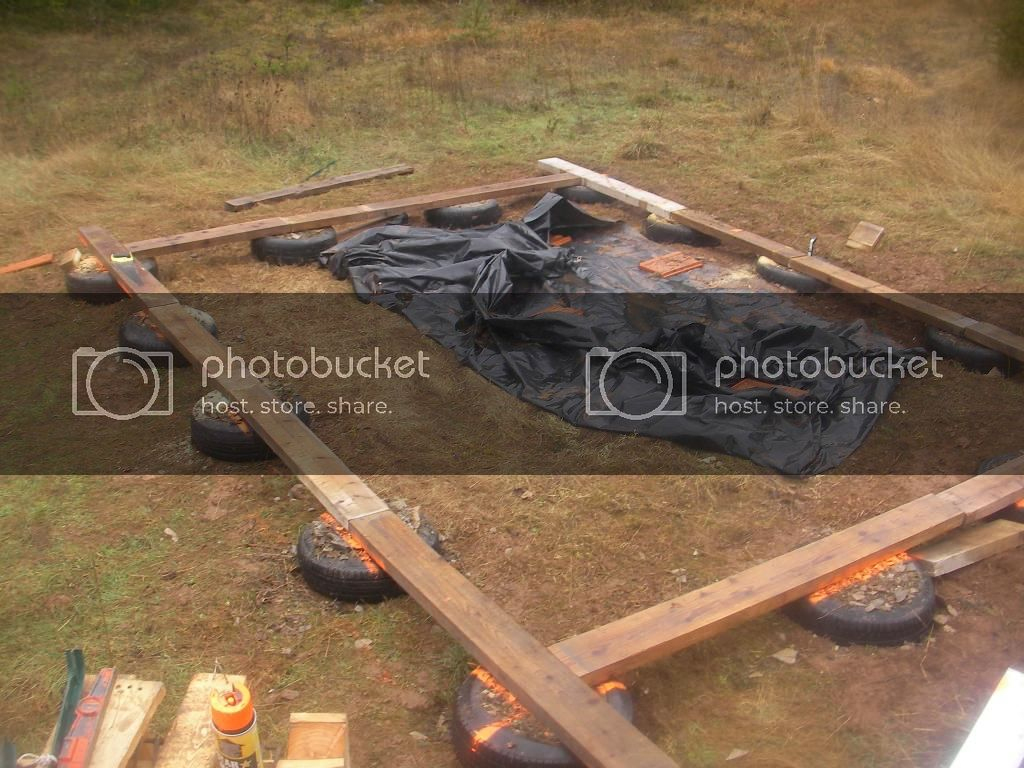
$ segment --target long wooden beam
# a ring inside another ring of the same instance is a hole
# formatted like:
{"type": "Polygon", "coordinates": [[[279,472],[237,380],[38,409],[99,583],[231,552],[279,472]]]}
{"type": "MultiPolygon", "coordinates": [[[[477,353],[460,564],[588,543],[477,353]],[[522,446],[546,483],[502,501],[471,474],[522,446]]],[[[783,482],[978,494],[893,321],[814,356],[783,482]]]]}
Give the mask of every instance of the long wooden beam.
{"type": "Polygon", "coordinates": [[[411,174],[415,171],[411,165],[403,164],[389,167],[323,178],[265,192],[238,197],[225,201],[225,210],[233,212],[249,209],[260,203],[274,203],[290,199],[295,199],[322,194],[331,190],[371,180],[391,178],[395,176],[411,174]]]}
{"type": "Polygon", "coordinates": [[[781,607],[869,564],[992,514],[1024,498],[1024,456],[998,470],[1009,474],[978,475],[939,493],[926,495],[861,523],[702,588],[560,642],[549,649],[577,675],[595,684],[675,653],[687,647],[781,607]]]}
{"type": "Polygon", "coordinates": [[[1024,338],[991,324],[978,321],[915,296],[907,294],[773,240],[725,223],[709,215],[689,209],[683,205],[559,158],[549,158],[539,161],[540,168],[548,172],[578,176],[582,184],[626,203],[713,236],[725,243],[763,255],[795,271],[811,276],[845,292],[857,294],[873,302],[914,317],[928,324],[1003,353],[1019,361],[1024,361],[1024,338]]]}
{"type": "Polygon", "coordinates": [[[579,182],[579,178],[571,174],[557,174],[537,177],[530,177],[504,182],[360,205],[287,216],[266,218],[133,242],[127,244],[127,249],[137,256],[164,254],[200,249],[231,242],[248,241],[260,237],[321,228],[383,216],[388,217],[403,213],[416,213],[433,208],[455,205],[487,199],[523,195],[573,185],[579,182]]]}
{"type": "MultiPolygon", "coordinates": [[[[276,400],[272,392],[252,376],[230,377],[223,375],[212,378],[216,387],[234,400],[248,403],[246,422],[259,434],[335,518],[344,525],[399,584],[572,751],[583,762],[592,768],[674,768],[674,763],[490,599],[430,548],[302,422],[294,416],[261,407],[276,400]]],[[[93,249],[127,293],[135,293],[150,309],[150,315],[168,339],[195,365],[202,365],[208,356],[226,361],[227,350],[192,318],[158,280],[137,267],[133,259],[120,256],[129,250],[100,227],[81,228],[80,237],[93,249]]]]}

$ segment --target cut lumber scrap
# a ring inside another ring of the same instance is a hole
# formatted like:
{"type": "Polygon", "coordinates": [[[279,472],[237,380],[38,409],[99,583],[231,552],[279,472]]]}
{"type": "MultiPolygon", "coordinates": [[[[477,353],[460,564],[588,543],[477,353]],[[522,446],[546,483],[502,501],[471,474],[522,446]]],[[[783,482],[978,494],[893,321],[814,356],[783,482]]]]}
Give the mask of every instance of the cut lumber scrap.
{"type": "Polygon", "coordinates": [[[194,250],[231,242],[248,241],[260,237],[321,228],[383,216],[392,216],[402,213],[416,213],[424,210],[499,197],[522,195],[578,184],[579,179],[570,173],[550,176],[530,177],[504,182],[361,205],[345,207],[283,217],[267,218],[128,243],[126,249],[138,256],[194,250]]]}
{"type": "Polygon", "coordinates": [[[884,235],[885,229],[878,225],[864,221],[860,221],[851,232],[845,245],[851,248],[865,250],[874,248],[884,235]]]}
{"type": "Polygon", "coordinates": [[[329,760],[343,768],[350,768],[350,753],[347,716],[343,713],[291,713],[289,720],[289,727],[286,752],[287,761],[279,761],[278,768],[284,762],[291,765],[301,762],[321,760],[329,760]]]}
{"type": "Polygon", "coordinates": [[[1007,465],[1005,470],[1016,474],[976,476],[939,493],[926,495],[837,533],[702,588],[563,641],[551,647],[552,652],[581,677],[591,683],[599,683],[666,656],[771,611],[775,610],[863,567],[999,511],[1024,496],[1024,456],[1007,465]]]}
{"type": "Polygon", "coordinates": [[[235,198],[225,201],[225,210],[235,212],[248,209],[260,203],[272,203],[322,194],[334,189],[376,179],[384,179],[413,173],[414,167],[404,164],[394,166],[346,174],[305,182],[295,185],[274,190],[235,198]]]}
{"type": "Polygon", "coordinates": [[[115,683],[112,696],[103,717],[90,765],[106,768],[126,768],[165,694],[163,682],[142,680],[129,676],[120,676],[115,683]]]}
{"type": "Polygon", "coordinates": [[[297,759],[285,758],[278,761],[274,764],[275,768],[350,768],[350,763],[344,758],[313,758],[297,759]]]}
{"type": "Polygon", "coordinates": [[[172,724],[158,754],[155,768],[191,768],[212,765],[217,749],[216,740],[211,728],[210,715],[210,696],[216,691],[228,689],[229,685],[245,685],[246,676],[205,673],[195,675],[191,680],[172,724]]]}
{"type": "MultiPolygon", "coordinates": [[[[572,752],[591,768],[672,768],[675,764],[491,600],[421,540],[397,515],[293,414],[268,412],[259,405],[275,400],[273,393],[250,376],[238,381],[224,375],[213,379],[215,386],[234,400],[245,396],[252,407],[245,419],[324,506],[408,593],[572,752]]],[[[166,303],[149,314],[165,334],[193,363],[203,363],[191,346],[197,334],[207,332],[178,304],[166,303]]],[[[87,238],[102,262],[112,268],[111,254],[121,253],[125,248],[106,231],[92,227],[87,238]]],[[[211,337],[202,344],[204,351],[220,345],[211,337]]],[[[223,346],[217,355],[227,357],[223,346]]]]}
{"type": "Polygon", "coordinates": [[[767,257],[786,267],[818,279],[844,291],[859,295],[873,302],[919,319],[928,324],[1001,352],[1019,361],[1024,361],[1024,337],[989,324],[980,322],[920,298],[908,295],[870,279],[757,234],[727,224],[706,214],[692,210],[681,204],[641,190],[626,183],[558,158],[539,160],[539,167],[547,172],[575,174],[582,185],[717,238],[723,242],[767,257]]]}
{"type": "Polygon", "coordinates": [[[935,542],[916,548],[911,552],[912,556],[920,562],[926,573],[934,577],[941,576],[1005,551],[1018,547],[1024,542],[1024,524],[1008,520],[1000,519],[967,528],[935,542]]]}
{"type": "Polygon", "coordinates": [[[1019,768],[1024,762],[1024,719],[1020,716],[1024,708],[1024,673],[1011,668],[1004,674],[956,757],[950,768],[1019,768]]]}
{"type": "Polygon", "coordinates": [[[33,257],[9,264],[0,267],[0,274],[8,274],[52,263],[55,260],[53,254],[49,253],[33,257]]]}

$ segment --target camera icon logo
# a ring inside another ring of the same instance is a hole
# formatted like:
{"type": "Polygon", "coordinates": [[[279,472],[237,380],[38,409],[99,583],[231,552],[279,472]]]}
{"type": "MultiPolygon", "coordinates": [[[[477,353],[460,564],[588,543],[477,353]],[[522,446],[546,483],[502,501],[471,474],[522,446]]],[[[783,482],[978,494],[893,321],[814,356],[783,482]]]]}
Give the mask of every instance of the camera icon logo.
{"type": "Polygon", "coordinates": [[[98,351],[91,347],[80,347],[72,354],[72,414],[79,416],[102,416],[119,421],[126,421],[148,415],[166,416],[173,414],[173,354],[168,352],[141,352],[134,348],[118,346],[104,351],[98,351]],[[117,362],[133,366],[142,378],[143,385],[152,391],[147,403],[137,410],[127,413],[120,413],[105,407],[103,393],[93,388],[93,377],[105,362],[117,362]]]}
{"type": "Polygon", "coordinates": [[[686,414],[686,356],[684,352],[672,351],[657,351],[634,346],[613,352],[603,347],[595,347],[587,352],[585,364],[586,414],[593,416],[614,416],[633,421],[640,421],[659,416],[686,414]],[[650,389],[637,397],[631,396],[628,409],[624,397],[616,396],[617,385],[630,381],[650,385],[650,389]]]}

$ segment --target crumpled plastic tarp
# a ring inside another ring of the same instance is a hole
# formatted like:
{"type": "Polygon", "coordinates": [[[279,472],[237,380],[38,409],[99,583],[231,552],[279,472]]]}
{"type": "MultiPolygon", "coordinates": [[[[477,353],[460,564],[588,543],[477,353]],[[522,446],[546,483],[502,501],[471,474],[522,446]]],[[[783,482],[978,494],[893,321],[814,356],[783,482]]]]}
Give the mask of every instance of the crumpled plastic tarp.
{"type": "Polygon", "coordinates": [[[550,192],[521,220],[473,230],[450,231],[406,226],[383,226],[366,231],[332,248],[322,260],[336,278],[350,278],[359,298],[405,315],[420,331],[452,351],[464,363],[511,394],[580,426],[659,437],[692,447],[728,453],[787,474],[812,474],[835,468],[863,442],[879,416],[870,408],[843,408],[843,404],[889,401],[900,377],[869,374],[864,364],[879,358],[899,360],[912,350],[894,350],[886,338],[873,334],[862,321],[832,324],[798,309],[785,295],[700,292],[662,293],[616,293],[595,289],[580,277],[572,247],[551,247],[548,236],[614,225],[589,215],[550,192]],[[772,356],[785,360],[824,359],[829,355],[848,364],[848,374],[753,378],[806,391],[805,397],[770,386],[733,392],[722,373],[736,373],[738,360],[763,361],[772,356]],[[824,402],[827,412],[803,413],[803,407],[824,402]]]}

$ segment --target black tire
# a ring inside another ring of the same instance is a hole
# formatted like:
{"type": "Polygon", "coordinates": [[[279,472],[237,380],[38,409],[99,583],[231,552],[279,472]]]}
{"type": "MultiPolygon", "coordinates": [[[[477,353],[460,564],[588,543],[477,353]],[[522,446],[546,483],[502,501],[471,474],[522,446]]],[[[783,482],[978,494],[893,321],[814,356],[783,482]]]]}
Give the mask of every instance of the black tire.
{"type": "Polygon", "coordinates": [[[1005,373],[1009,373],[1011,369],[1008,357],[1001,353],[952,334],[933,327],[927,327],[924,336],[925,344],[927,348],[936,352],[947,358],[960,362],[966,369],[976,372],[986,373],[995,368],[1005,373]]]}
{"type": "Polygon", "coordinates": [[[498,202],[494,199],[427,210],[424,215],[428,223],[435,227],[454,229],[464,229],[497,223],[502,215],[502,210],[498,202]]]}
{"type": "MultiPolygon", "coordinates": [[[[145,357],[162,364],[166,361],[166,354],[171,354],[174,366],[184,366],[189,364],[188,360],[162,335],[146,322],[148,315],[147,310],[141,310],[128,316],[120,326],[118,337],[119,346],[131,348],[141,353],[138,357],[145,357]],[[155,357],[150,355],[157,352],[155,357]]],[[[214,337],[218,337],[218,330],[212,316],[205,312],[192,307],[181,307],[194,318],[214,337]]]]}
{"type": "Polygon", "coordinates": [[[329,228],[298,233],[299,237],[283,236],[271,236],[258,238],[251,241],[251,249],[254,257],[273,265],[293,266],[317,263],[321,252],[337,244],[337,234],[333,228],[329,228]]]}
{"type": "MultiPolygon", "coordinates": [[[[488,675],[478,670],[470,674],[459,688],[455,700],[451,725],[451,738],[456,756],[464,768],[582,768],[582,764],[562,745],[539,740],[506,726],[492,733],[484,740],[476,740],[473,736],[494,723],[496,717],[484,707],[485,696],[489,695],[488,687],[484,680],[488,675]]],[[[597,687],[607,703],[629,722],[633,721],[633,704],[631,695],[620,683],[597,687]]]]}
{"type": "MultiPolygon", "coordinates": [[[[113,303],[128,296],[117,283],[112,274],[107,271],[97,271],[91,272],[71,270],[65,273],[65,285],[67,293],[71,296],[85,301],[92,304],[102,304],[113,303]]],[[[151,258],[142,257],[137,260],[138,265],[155,277],[159,276],[157,262],[151,258]]]]}
{"type": "MultiPolygon", "coordinates": [[[[214,397],[230,402],[218,393],[211,392],[201,398],[193,408],[190,423],[191,444],[202,453],[215,459],[233,462],[250,462],[266,460],[276,457],[273,451],[252,429],[245,430],[234,422],[219,418],[203,415],[202,404],[207,398],[214,397]]],[[[310,422],[310,414],[305,411],[303,400],[297,396],[289,399],[294,406],[297,417],[308,426],[310,422]]]]}
{"type": "MultiPolygon", "coordinates": [[[[357,554],[344,559],[318,554],[314,537],[315,526],[327,524],[316,520],[302,527],[298,540],[296,554],[299,569],[309,587],[319,593],[332,598],[349,602],[374,603],[405,594],[402,588],[378,566],[371,567],[357,554]]],[[[417,533],[424,542],[436,551],[440,545],[440,536],[429,522],[421,520],[417,533]]]]}
{"type": "Polygon", "coordinates": [[[859,644],[890,646],[918,640],[929,631],[936,606],[936,597],[933,580],[915,560],[908,560],[905,564],[915,570],[920,578],[919,592],[888,611],[878,610],[866,612],[863,607],[848,604],[834,595],[827,596],[815,603],[808,597],[786,606],[784,612],[797,623],[817,634],[827,637],[840,644],[859,644]]]}
{"type": "Polygon", "coordinates": [[[661,243],[682,243],[697,247],[715,247],[721,244],[718,239],[695,230],[689,227],[671,222],[651,213],[643,222],[643,234],[650,240],[661,243]]]}
{"type": "MultiPolygon", "coordinates": [[[[996,470],[1001,466],[1012,460],[1019,458],[1022,454],[1019,452],[999,455],[982,461],[978,466],[976,474],[981,475],[996,470]]],[[[996,474],[1000,474],[998,471],[996,474]]]]}
{"type": "Polygon", "coordinates": [[[592,204],[602,203],[604,204],[611,203],[615,200],[607,195],[598,191],[582,185],[575,185],[556,190],[561,196],[575,203],[592,204]]]}
{"type": "Polygon", "coordinates": [[[829,289],[829,285],[812,277],[787,268],[766,257],[762,256],[756,260],[755,267],[756,273],[767,281],[789,288],[801,293],[816,293],[825,291],[829,289]]]}

